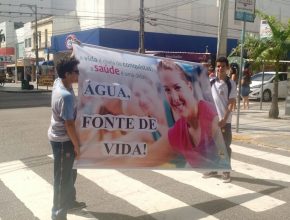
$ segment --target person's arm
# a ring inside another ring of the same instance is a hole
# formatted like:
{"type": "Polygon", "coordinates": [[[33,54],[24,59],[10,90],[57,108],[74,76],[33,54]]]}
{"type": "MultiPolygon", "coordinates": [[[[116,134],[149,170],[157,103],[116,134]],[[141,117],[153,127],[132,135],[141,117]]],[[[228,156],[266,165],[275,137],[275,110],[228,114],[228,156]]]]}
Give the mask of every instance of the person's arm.
{"type": "Polygon", "coordinates": [[[227,120],[230,114],[234,108],[236,101],[236,99],[234,98],[230,98],[232,99],[229,99],[227,107],[225,111],[225,113],[222,119],[219,121],[219,125],[220,127],[224,127],[227,122],[227,120]]]}
{"type": "Polygon", "coordinates": [[[229,116],[233,110],[235,106],[236,102],[237,94],[237,88],[235,83],[231,80],[230,83],[231,81],[231,91],[229,95],[229,98],[228,103],[226,107],[224,116],[223,117],[219,122],[219,126],[222,127],[224,127],[227,122],[227,120],[229,116]]]}
{"type": "Polygon", "coordinates": [[[64,124],[65,124],[65,126],[67,133],[71,140],[73,144],[74,148],[75,155],[76,159],[79,159],[80,152],[79,141],[76,133],[75,122],[74,120],[66,120],[64,124]]]}
{"type": "Polygon", "coordinates": [[[102,167],[114,167],[118,166],[119,168],[138,167],[157,167],[162,165],[168,162],[176,156],[176,154],[169,143],[168,139],[164,137],[162,137],[155,142],[151,144],[147,144],[147,153],[148,154],[143,157],[139,157],[121,156],[117,157],[111,156],[102,156],[102,151],[100,148],[94,149],[98,151],[94,153],[98,155],[100,155],[99,159],[95,161],[97,166],[102,167]]]}
{"type": "Polygon", "coordinates": [[[215,144],[219,150],[219,152],[222,145],[223,147],[224,141],[221,131],[219,124],[218,116],[217,116],[213,119],[212,124],[212,136],[215,143],[215,144]]]}

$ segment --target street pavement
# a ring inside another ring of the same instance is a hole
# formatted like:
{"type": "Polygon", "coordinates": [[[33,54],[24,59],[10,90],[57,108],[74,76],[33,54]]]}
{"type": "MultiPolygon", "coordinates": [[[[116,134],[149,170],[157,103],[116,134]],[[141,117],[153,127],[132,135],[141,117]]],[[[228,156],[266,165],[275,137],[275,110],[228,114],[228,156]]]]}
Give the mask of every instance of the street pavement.
{"type": "MultiPolygon", "coordinates": [[[[233,112],[232,124],[233,136],[233,141],[238,142],[252,144],[259,146],[274,148],[280,148],[285,150],[290,151],[290,115],[285,115],[285,100],[279,100],[279,119],[270,119],[268,115],[271,103],[267,103],[263,102],[261,106],[259,101],[250,101],[250,110],[240,110],[239,117],[237,111],[233,112]],[[237,116],[240,119],[237,122],[237,116]]],[[[30,83],[34,85],[34,90],[25,90],[21,89],[21,83],[19,82],[17,83],[8,83],[3,86],[5,87],[0,87],[0,92],[17,93],[36,93],[51,92],[52,87],[48,86],[38,86],[38,90],[35,82],[30,83]]],[[[76,83],[73,87],[76,94],[78,92],[76,83]]]]}

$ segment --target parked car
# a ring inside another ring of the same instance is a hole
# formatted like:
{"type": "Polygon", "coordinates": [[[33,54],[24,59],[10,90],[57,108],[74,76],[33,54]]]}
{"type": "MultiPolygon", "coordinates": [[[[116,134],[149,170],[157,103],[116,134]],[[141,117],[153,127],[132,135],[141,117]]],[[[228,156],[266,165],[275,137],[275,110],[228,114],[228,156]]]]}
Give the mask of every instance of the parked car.
{"type": "MultiPolygon", "coordinates": [[[[262,95],[263,101],[271,101],[273,92],[274,84],[275,72],[264,72],[264,77],[263,90],[262,95]]],[[[262,84],[263,72],[259,72],[251,77],[250,91],[249,98],[252,99],[260,99],[261,97],[261,90],[262,84]]],[[[278,89],[278,98],[286,98],[288,93],[288,88],[287,77],[288,73],[286,72],[279,72],[278,89]]]]}

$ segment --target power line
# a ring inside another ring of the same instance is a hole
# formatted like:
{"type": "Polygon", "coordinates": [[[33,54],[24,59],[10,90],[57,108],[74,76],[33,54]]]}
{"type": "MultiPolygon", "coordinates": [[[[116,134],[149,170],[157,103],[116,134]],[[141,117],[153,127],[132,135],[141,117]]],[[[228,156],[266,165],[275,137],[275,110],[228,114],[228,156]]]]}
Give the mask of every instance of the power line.
{"type": "MultiPolygon", "coordinates": [[[[162,18],[155,18],[153,19],[160,20],[176,22],[178,20],[184,24],[184,23],[189,24],[193,24],[205,27],[210,27],[215,28],[219,27],[217,25],[213,25],[201,22],[194,21],[190,20],[177,17],[162,13],[156,12],[154,12],[154,13],[162,15],[176,19],[177,20],[173,20],[162,18]]],[[[240,32],[241,31],[240,29],[232,28],[228,28],[229,30],[238,31],[240,32]]],[[[146,18],[151,19],[153,18],[149,18],[148,17],[146,18]]]]}
{"type": "MultiPolygon", "coordinates": [[[[160,12],[193,3],[198,1],[196,0],[188,0],[186,1],[181,1],[172,3],[164,4],[153,7],[146,9],[148,10],[147,15],[155,14],[153,13],[173,18],[177,20],[173,20],[162,18],[155,18],[159,20],[158,23],[154,22],[161,28],[167,27],[176,28],[193,32],[198,33],[202,33],[209,34],[215,37],[216,33],[212,33],[208,32],[194,29],[194,28],[186,26],[186,24],[191,25],[200,25],[208,27],[216,28],[218,26],[204,23],[176,17],[165,14],[160,12]],[[167,23],[162,23],[162,21],[167,21],[167,23]],[[177,22],[180,21],[180,23],[177,22]]],[[[129,15],[119,14],[126,17],[119,18],[116,16],[88,16],[66,15],[56,15],[49,14],[50,16],[54,16],[58,18],[70,19],[74,19],[81,20],[79,19],[94,20],[106,20],[111,19],[111,22],[104,25],[100,25],[99,27],[107,27],[115,25],[121,23],[129,21],[138,21],[139,15],[129,15]]],[[[68,31],[73,31],[72,27],[67,29],[63,29],[60,31],[54,33],[54,35],[66,33],[68,31]]],[[[71,12],[76,11],[54,8],[46,8],[48,9],[61,10],[71,12]]],[[[91,29],[87,27],[95,27],[95,24],[86,26],[81,30],[91,29]]],[[[231,29],[234,31],[241,31],[238,29],[231,29]]],[[[110,14],[115,15],[112,13],[103,13],[108,15],[110,14]]],[[[152,20],[149,17],[149,21],[145,21],[148,23],[152,20]]],[[[43,15],[48,15],[47,13],[43,13],[43,15]]],[[[20,6],[19,4],[14,6],[20,6]]],[[[39,8],[45,8],[44,6],[39,8]]],[[[87,12],[86,10],[81,12],[87,12]]],[[[16,13],[21,13],[20,11],[16,13]]],[[[26,14],[31,14],[30,12],[26,14]]],[[[15,18],[15,16],[12,17],[15,18]]],[[[82,11],[77,11],[80,12],[82,11]]],[[[62,21],[57,21],[60,22],[62,21]]]]}

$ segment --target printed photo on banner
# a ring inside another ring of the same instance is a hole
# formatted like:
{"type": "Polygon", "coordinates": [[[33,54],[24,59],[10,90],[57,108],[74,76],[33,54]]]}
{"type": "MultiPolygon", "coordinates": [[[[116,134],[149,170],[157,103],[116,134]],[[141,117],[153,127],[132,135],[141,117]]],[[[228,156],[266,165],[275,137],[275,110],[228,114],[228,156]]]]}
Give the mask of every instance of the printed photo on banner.
{"type": "Polygon", "coordinates": [[[138,54],[89,45],[73,45],[74,54],[80,62],[79,67],[80,72],[78,90],[78,111],[76,125],[81,147],[81,157],[75,163],[75,168],[132,168],[177,169],[230,169],[229,160],[218,123],[218,116],[212,98],[210,85],[206,69],[201,64],[138,54]]]}

